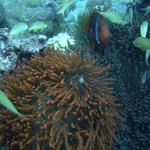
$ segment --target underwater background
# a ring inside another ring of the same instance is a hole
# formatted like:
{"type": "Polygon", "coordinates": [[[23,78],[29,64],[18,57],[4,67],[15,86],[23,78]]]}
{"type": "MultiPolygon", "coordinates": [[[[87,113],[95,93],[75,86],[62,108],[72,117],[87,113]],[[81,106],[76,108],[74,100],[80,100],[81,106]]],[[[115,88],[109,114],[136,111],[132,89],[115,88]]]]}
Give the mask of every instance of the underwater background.
{"type": "Polygon", "coordinates": [[[150,0],[0,0],[0,150],[150,150],[150,44],[150,0]]]}

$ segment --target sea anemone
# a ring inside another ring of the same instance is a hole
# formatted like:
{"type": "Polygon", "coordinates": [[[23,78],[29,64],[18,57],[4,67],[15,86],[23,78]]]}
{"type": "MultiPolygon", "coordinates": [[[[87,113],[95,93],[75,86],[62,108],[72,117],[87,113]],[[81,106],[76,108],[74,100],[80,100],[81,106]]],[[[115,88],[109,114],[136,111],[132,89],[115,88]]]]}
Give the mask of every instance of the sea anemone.
{"type": "Polygon", "coordinates": [[[1,110],[0,119],[0,142],[7,146],[11,150],[26,150],[30,149],[35,150],[97,150],[112,150],[116,130],[120,119],[120,115],[118,111],[118,105],[115,96],[113,96],[111,85],[113,79],[109,77],[110,65],[97,67],[92,59],[88,58],[84,58],[79,54],[63,54],[57,51],[46,50],[44,54],[35,56],[29,61],[24,61],[15,74],[7,75],[6,74],[5,79],[1,85],[0,89],[3,90],[12,101],[18,110],[25,115],[19,118],[4,108],[1,110]]]}

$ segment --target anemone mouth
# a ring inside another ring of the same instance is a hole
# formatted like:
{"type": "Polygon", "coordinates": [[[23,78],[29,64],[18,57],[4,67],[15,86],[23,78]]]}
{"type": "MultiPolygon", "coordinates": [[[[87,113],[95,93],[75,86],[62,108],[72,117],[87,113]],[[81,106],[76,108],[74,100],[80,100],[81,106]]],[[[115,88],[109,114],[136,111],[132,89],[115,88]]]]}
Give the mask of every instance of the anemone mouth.
{"type": "Polygon", "coordinates": [[[79,84],[81,84],[81,85],[85,84],[86,80],[83,74],[81,74],[78,79],[79,84]]]}

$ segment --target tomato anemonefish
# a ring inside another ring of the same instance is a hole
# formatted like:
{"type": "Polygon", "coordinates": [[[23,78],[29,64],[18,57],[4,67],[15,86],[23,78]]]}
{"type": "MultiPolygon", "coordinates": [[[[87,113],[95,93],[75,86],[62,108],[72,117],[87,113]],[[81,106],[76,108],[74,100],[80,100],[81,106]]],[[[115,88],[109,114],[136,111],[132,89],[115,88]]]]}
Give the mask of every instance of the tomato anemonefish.
{"type": "Polygon", "coordinates": [[[99,52],[100,53],[103,55],[104,55],[104,50],[108,44],[110,36],[110,32],[106,21],[99,13],[94,13],[90,18],[90,20],[88,22],[88,27],[87,25],[88,30],[87,30],[90,42],[90,45],[95,52],[99,52]]]}

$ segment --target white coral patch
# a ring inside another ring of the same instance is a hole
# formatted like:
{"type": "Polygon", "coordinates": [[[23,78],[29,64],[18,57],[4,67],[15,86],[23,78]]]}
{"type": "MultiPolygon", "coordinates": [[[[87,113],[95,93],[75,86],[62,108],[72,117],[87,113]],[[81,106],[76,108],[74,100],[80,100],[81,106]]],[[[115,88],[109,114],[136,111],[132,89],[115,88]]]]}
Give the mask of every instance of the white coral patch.
{"type": "Polygon", "coordinates": [[[47,42],[47,43],[51,48],[52,46],[55,50],[66,51],[68,48],[69,50],[69,45],[74,45],[75,43],[75,41],[73,37],[71,36],[66,32],[64,33],[60,33],[56,36],[52,37],[54,38],[49,38],[47,42]]]}

